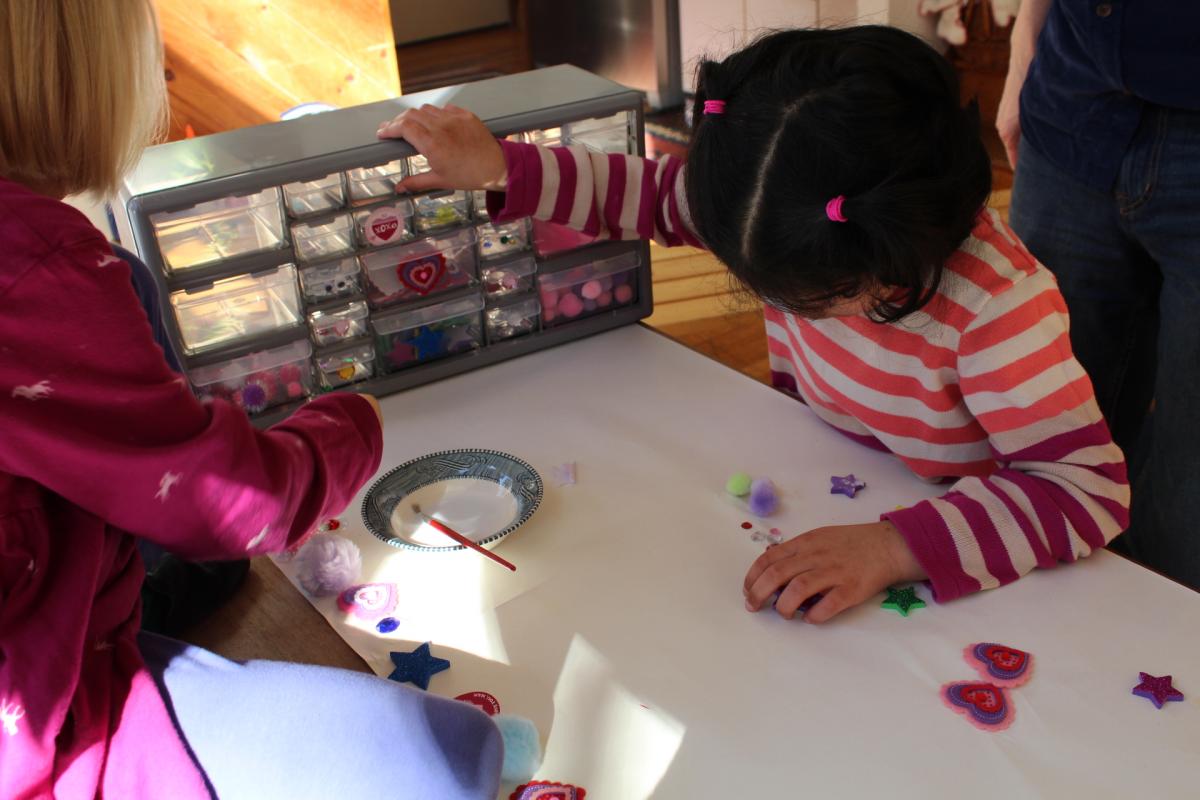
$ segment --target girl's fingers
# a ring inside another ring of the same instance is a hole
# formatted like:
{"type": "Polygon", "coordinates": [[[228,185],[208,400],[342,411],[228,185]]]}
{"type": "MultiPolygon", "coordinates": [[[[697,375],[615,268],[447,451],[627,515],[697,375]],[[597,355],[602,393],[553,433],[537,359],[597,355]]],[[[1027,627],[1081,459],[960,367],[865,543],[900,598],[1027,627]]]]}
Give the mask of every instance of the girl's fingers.
{"type": "Polygon", "coordinates": [[[410,176],[397,183],[395,189],[397,193],[411,193],[435,189],[456,188],[448,185],[444,178],[434,171],[429,171],[410,176]]]}
{"type": "Polygon", "coordinates": [[[769,548],[752,563],[744,578],[743,592],[749,594],[751,588],[768,568],[775,563],[787,558],[791,553],[791,542],[778,546],[769,548]]]}
{"type": "Polygon", "coordinates": [[[762,571],[747,591],[745,597],[747,610],[758,611],[781,589],[799,576],[812,570],[816,566],[803,557],[792,556],[775,562],[762,571]]]}
{"type": "Polygon", "coordinates": [[[815,624],[821,624],[831,619],[841,612],[862,602],[862,598],[855,598],[847,587],[843,585],[837,585],[825,593],[823,598],[805,613],[803,620],[815,624]]]}
{"type": "Polygon", "coordinates": [[[775,608],[780,615],[789,620],[794,618],[800,606],[807,600],[815,595],[831,590],[837,583],[828,571],[815,569],[804,573],[794,578],[784,587],[775,603],[775,608]]]}

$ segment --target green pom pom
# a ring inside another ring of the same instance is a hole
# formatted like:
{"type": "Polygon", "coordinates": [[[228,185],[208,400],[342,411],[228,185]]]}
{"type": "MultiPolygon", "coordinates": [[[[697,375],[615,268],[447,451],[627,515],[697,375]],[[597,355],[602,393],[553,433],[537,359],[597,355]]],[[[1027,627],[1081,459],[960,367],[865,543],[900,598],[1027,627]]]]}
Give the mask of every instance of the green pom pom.
{"type": "Polygon", "coordinates": [[[734,496],[741,497],[750,493],[752,484],[752,477],[748,474],[743,472],[739,472],[732,475],[728,480],[725,487],[727,492],[734,496]]]}

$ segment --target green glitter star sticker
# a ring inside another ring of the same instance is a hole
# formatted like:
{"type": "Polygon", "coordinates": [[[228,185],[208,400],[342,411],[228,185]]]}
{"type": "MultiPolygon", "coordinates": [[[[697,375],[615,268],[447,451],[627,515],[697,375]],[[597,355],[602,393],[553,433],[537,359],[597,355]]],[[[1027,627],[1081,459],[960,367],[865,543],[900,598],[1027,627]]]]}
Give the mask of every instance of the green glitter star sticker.
{"type": "Polygon", "coordinates": [[[926,603],[917,595],[916,590],[912,585],[902,588],[889,587],[887,591],[888,595],[881,605],[882,608],[896,610],[901,616],[908,617],[911,610],[926,607],[926,603]]]}

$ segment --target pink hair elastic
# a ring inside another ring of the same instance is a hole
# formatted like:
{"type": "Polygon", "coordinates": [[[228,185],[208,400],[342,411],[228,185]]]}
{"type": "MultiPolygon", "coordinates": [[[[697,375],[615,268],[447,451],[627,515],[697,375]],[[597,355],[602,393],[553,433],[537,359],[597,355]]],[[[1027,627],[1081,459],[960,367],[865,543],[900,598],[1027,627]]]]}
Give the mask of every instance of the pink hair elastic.
{"type": "Polygon", "coordinates": [[[714,114],[718,115],[723,114],[725,110],[726,102],[722,100],[705,100],[703,107],[703,112],[705,115],[714,114]]]}
{"type": "Polygon", "coordinates": [[[846,199],[844,195],[838,195],[827,202],[825,209],[825,213],[830,221],[835,222],[844,223],[848,221],[842,211],[842,206],[846,199]]]}

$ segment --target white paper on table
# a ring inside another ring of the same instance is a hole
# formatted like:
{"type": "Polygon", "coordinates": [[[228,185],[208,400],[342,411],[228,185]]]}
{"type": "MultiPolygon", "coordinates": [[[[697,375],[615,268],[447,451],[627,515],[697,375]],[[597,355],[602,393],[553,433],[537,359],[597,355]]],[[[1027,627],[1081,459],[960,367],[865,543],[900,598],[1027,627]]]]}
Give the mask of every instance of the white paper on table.
{"type": "Polygon", "coordinates": [[[822,424],[802,405],[640,327],[630,327],[386,398],[383,471],[427,452],[462,447],[501,449],[533,464],[547,483],[544,507],[496,549],[519,568],[514,575],[469,552],[433,555],[393,550],[365,533],[356,502],[342,517],[342,530],[363,548],[364,579],[397,581],[401,626],[386,637],[340,613],[330,599],[313,603],[381,676],[392,669],[387,654],[429,640],[454,666],[434,677],[429,690],[448,696],[481,689],[496,695],[504,711],[530,717],[547,740],[542,777],[583,785],[595,799],[750,797],[753,793],[856,798],[882,793],[890,797],[1197,797],[1200,783],[1200,596],[1107,553],[948,604],[915,610],[908,619],[878,607],[882,595],[821,628],[742,608],[741,576],[762,549],[739,526],[751,516],[721,489],[735,470],[772,478],[782,492],[782,510],[758,528],[778,527],[789,536],[821,525],[873,521],[883,511],[944,492],[913,477],[896,458],[858,445],[822,424]],[[977,641],[995,641],[1028,650],[1035,655],[1033,680],[1012,693],[1017,721],[1003,733],[979,732],[941,704],[937,691],[944,682],[976,678],[960,651],[977,641]],[[1130,693],[1140,671],[1172,675],[1189,700],[1159,709],[1130,693]],[[829,494],[829,477],[852,472],[869,484],[855,499],[829,494]],[[570,487],[553,487],[549,470],[567,460],[580,464],[580,482],[570,487]]]}

